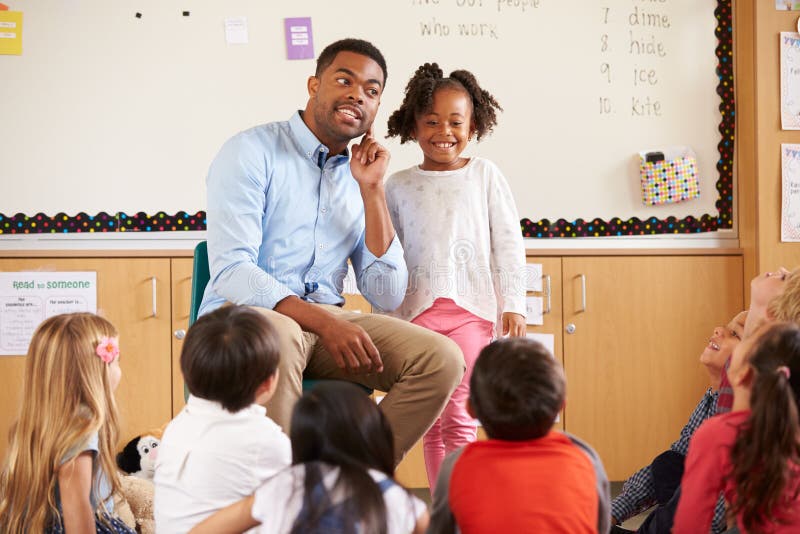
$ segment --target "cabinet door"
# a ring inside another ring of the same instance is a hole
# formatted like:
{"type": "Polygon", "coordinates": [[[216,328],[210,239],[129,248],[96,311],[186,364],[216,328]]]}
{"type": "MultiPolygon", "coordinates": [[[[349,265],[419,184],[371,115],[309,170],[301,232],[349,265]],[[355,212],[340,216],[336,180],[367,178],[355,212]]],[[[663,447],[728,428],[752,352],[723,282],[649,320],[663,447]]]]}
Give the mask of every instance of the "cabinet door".
{"type": "MultiPolygon", "coordinates": [[[[553,336],[554,356],[563,366],[564,360],[563,354],[562,283],[562,259],[555,257],[528,257],[527,264],[542,264],[542,291],[528,294],[532,296],[541,296],[543,303],[542,325],[528,325],[527,330],[529,334],[533,333],[553,336]]],[[[555,429],[564,430],[564,418],[562,413],[555,425],[555,429]]]]}
{"type": "MultiPolygon", "coordinates": [[[[164,425],[171,417],[170,320],[170,267],[168,259],[129,258],[109,259],[87,258],[49,259],[0,259],[0,271],[40,270],[45,271],[96,271],[98,287],[97,304],[99,314],[109,319],[120,331],[121,366],[124,375],[116,394],[120,412],[122,444],[139,433],[164,425]]],[[[6,452],[8,429],[18,415],[25,356],[0,358],[0,457],[6,452]]]]}
{"type": "Polygon", "coordinates": [[[193,264],[193,258],[172,258],[171,263],[171,285],[172,307],[171,327],[172,333],[172,364],[172,415],[175,416],[185,406],[184,383],[180,368],[180,355],[183,343],[183,337],[188,330],[188,326],[191,306],[191,299],[193,264]]]}
{"type": "Polygon", "coordinates": [[[599,452],[611,480],[623,480],[665,450],[676,438],[710,381],[698,359],[715,325],[725,325],[734,314],[743,309],[742,258],[737,256],[666,256],[662,257],[579,257],[563,259],[564,332],[564,355],[568,386],[565,426],[568,431],[588,441],[599,452]]]}

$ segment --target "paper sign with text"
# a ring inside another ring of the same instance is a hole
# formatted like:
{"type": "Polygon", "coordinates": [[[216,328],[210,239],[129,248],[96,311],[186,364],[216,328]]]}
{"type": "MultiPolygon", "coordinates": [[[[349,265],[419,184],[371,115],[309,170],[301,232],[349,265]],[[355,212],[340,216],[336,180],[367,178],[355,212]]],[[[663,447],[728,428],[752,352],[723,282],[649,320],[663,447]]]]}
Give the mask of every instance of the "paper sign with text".
{"type": "Polygon", "coordinates": [[[25,355],[32,336],[39,324],[47,318],[61,313],[78,312],[86,312],[97,313],[97,289],[96,272],[2,272],[0,276],[0,356],[25,355]]]}

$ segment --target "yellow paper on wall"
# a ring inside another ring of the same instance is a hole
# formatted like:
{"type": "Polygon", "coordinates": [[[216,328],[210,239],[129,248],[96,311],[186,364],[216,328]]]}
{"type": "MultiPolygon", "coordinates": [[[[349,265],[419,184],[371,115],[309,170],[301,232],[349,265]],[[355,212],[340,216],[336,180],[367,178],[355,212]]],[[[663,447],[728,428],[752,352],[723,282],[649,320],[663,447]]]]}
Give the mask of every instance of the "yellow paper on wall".
{"type": "Polygon", "coordinates": [[[9,55],[22,55],[22,32],[23,12],[19,11],[0,11],[0,54],[9,55]]]}

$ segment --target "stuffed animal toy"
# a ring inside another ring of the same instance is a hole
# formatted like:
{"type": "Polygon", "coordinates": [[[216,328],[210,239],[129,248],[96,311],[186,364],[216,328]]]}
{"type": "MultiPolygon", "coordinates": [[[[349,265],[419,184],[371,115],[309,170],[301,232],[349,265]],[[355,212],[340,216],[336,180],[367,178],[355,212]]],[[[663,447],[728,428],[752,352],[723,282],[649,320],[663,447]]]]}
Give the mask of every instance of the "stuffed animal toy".
{"type": "Polygon", "coordinates": [[[153,479],[158,448],[160,440],[157,436],[163,435],[163,428],[133,438],[116,457],[118,467],[128,475],[121,477],[121,491],[124,502],[120,502],[119,514],[127,524],[141,534],[155,534],[155,528],[153,514],[153,500],[154,490],[153,479]],[[129,514],[123,518],[123,510],[129,514]]]}
{"type": "Polygon", "coordinates": [[[132,528],[141,534],[155,534],[155,525],[153,509],[154,486],[152,482],[132,475],[121,476],[121,491],[124,498],[124,503],[120,503],[120,508],[115,507],[115,512],[132,528]],[[124,508],[128,508],[132,521],[122,515],[124,508]]]}
{"type": "Polygon", "coordinates": [[[125,446],[122,452],[117,455],[117,464],[122,470],[130,475],[152,481],[154,474],[158,448],[161,441],[152,435],[136,436],[125,446]]]}

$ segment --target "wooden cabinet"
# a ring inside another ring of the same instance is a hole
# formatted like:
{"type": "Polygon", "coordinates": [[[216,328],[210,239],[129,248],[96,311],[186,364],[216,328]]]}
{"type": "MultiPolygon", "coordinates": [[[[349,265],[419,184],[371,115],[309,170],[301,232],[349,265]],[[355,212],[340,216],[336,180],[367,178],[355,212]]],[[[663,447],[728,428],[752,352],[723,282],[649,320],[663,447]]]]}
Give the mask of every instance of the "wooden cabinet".
{"type": "MultiPolygon", "coordinates": [[[[120,410],[121,436],[124,441],[144,430],[160,426],[170,419],[172,398],[170,351],[170,317],[171,309],[170,286],[170,260],[166,258],[37,258],[33,259],[0,259],[0,271],[96,271],[98,288],[97,302],[98,313],[109,319],[120,330],[121,367],[124,375],[116,394],[120,410]]],[[[24,369],[24,355],[0,358],[0,458],[6,453],[8,428],[17,417],[24,369]]]]}
{"type": "Polygon", "coordinates": [[[192,258],[171,258],[171,267],[172,312],[171,317],[171,360],[172,394],[171,410],[173,416],[177,415],[185,405],[184,384],[180,368],[180,355],[185,334],[188,330],[191,305],[191,299],[193,264],[192,258]]]}
{"type": "MultiPolygon", "coordinates": [[[[563,363],[567,377],[567,407],[557,426],[587,441],[599,452],[611,480],[624,480],[671,444],[676,438],[708,384],[708,377],[697,360],[715,326],[726,324],[743,306],[742,255],[627,256],[597,256],[529,257],[528,262],[542,265],[542,292],[530,293],[543,299],[543,325],[528,326],[528,332],[553,335],[555,357],[563,363]]],[[[397,478],[409,487],[427,487],[421,441],[409,453],[398,468],[397,478]]]]}
{"type": "Polygon", "coordinates": [[[743,307],[742,256],[611,256],[603,257],[528,258],[530,263],[543,263],[543,276],[551,276],[551,312],[544,315],[544,326],[530,327],[530,331],[553,333],[557,355],[563,360],[568,382],[568,394],[564,420],[565,430],[584,439],[599,452],[611,480],[623,480],[666,448],[675,440],[708,383],[708,377],[697,360],[715,326],[725,324],[743,307]]]}
{"type": "MultiPolygon", "coordinates": [[[[744,307],[742,256],[734,255],[589,256],[563,255],[528,257],[529,262],[543,265],[543,300],[543,326],[529,326],[527,331],[554,335],[555,357],[564,364],[568,382],[568,401],[560,425],[593,445],[601,455],[611,480],[622,480],[669,446],[679,432],[707,384],[707,378],[697,359],[714,326],[723,324],[744,307]]],[[[192,268],[192,257],[95,257],[0,259],[0,271],[42,270],[47,271],[97,271],[99,312],[115,324],[121,333],[123,379],[117,393],[121,414],[123,440],[166,423],[184,406],[184,393],[179,361],[182,339],[175,332],[188,329],[192,268]]],[[[25,357],[0,357],[0,455],[5,454],[7,430],[17,415],[25,357]]],[[[398,468],[398,480],[410,487],[428,486],[419,442],[398,468]]],[[[347,308],[370,312],[370,307],[363,297],[347,295],[347,308]]]]}

